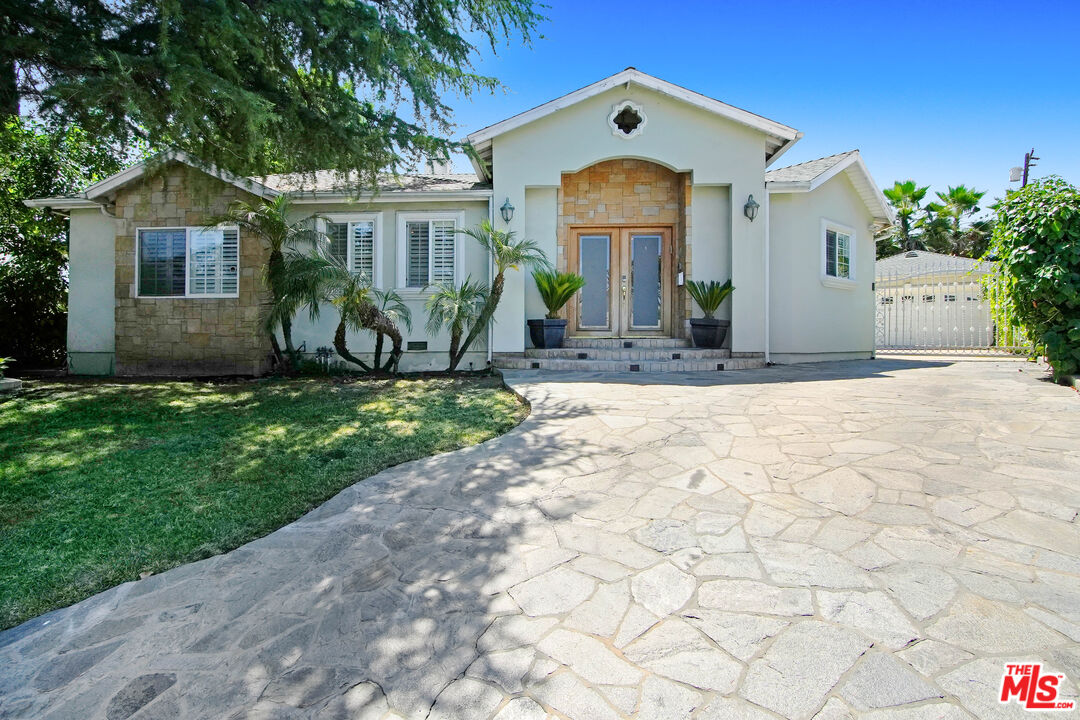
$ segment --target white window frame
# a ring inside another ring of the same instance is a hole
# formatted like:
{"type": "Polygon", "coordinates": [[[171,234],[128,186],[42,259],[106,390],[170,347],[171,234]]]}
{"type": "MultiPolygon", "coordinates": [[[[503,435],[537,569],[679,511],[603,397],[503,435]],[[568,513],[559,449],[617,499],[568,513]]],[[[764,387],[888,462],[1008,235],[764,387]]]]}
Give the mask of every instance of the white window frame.
{"type": "Polygon", "coordinates": [[[857,286],[856,265],[856,256],[857,236],[853,227],[825,218],[821,218],[819,241],[820,251],[820,271],[821,283],[827,287],[850,290],[857,286]],[[826,233],[830,230],[844,234],[849,236],[849,252],[848,256],[849,272],[849,277],[845,278],[832,276],[827,273],[827,252],[826,233]]]}
{"type": "Polygon", "coordinates": [[[136,227],[135,232],[135,297],[139,299],[156,300],[191,299],[219,299],[238,298],[241,276],[242,240],[238,225],[219,225],[217,226],[152,226],[136,227]],[[191,232],[204,230],[237,231],[237,288],[235,293],[191,293],[191,285],[190,265],[191,259],[191,232]],[[145,231],[170,231],[183,230],[185,234],[185,261],[184,265],[185,291],[183,295],[144,295],[140,294],[141,282],[140,263],[141,233],[145,231]]]}
{"type": "MultiPolygon", "coordinates": [[[[464,229],[464,211],[418,211],[414,212],[398,212],[396,219],[397,230],[396,237],[397,250],[396,289],[401,295],[425,295],[435,292],[430,286],[426,288],[417,288],[407,287],[407,279],[408,247],[406,227],[408,222],[451,220],[455,222],[454,263],[454,284],[458,286],[462,282],[463,254],[462,229],[464,229]]],[[[429,255],[428,274],[429,284],[432,264],[431,255],[434,245],[429,242],[429,255]]]]}
{"type": "Polygon", "coordinates": [[[327,223],[347,224],[347,265],[350,272],[354,272],[354,257],[353,224],[364,222],[373,222],[373,276],[371,280],[373,287],[383,288],[382,219],[382,213],[333,213],[322,216],[320,220],[320,231],[325,235],[328,230],[327,223]]]}

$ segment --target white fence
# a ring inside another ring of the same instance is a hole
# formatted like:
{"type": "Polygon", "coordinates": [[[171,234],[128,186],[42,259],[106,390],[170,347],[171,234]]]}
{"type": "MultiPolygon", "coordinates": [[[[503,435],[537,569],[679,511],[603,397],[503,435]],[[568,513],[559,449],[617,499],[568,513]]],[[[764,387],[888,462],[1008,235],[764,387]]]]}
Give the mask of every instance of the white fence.
{"type": "Polygon", "coordinates": [[[929,253],[909,253],[878,262],[875,281],[876,301],[876,347],[879,352],[901,351],[938,352],[1019,352],[1031,349],[1028,340],[1011,327],[1002,300],[1004,288],[997,264],[929,253]]]}

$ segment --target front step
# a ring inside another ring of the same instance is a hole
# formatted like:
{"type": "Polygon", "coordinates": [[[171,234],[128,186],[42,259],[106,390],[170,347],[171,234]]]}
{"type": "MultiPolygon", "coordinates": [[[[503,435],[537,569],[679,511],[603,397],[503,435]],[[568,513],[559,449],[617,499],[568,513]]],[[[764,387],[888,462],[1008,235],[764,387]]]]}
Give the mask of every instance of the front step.
{"type": "Polygon", "coordinates": [[[616,349],[682,348],[691,347],[688,339],[655,337],[623,338],[565,337],[563,343],[563,349],[571,348],[616,349]]]}
{"type": "Polygon", "coordinates": [[[729,350],[686,347],[669,347],[652,347],[640,349],[613,349],[590,347],[566,347],[555,349],[540,349],[530,348],[525,351],[525,358],[581,360],[646,361],[696,360],[725,359],[732,357],[729,350]]]}
{"type": "Polygon", "coordinates": [[[619,372],[712,372],[766,367],[764,357],[713,358],[709,359],[636,361],[618,360],[585,360],[539,357],[527,357],[516,353],[494,354],[493,360],[495,367],[505,369],[538,369],[562,371],[619,372]]]}

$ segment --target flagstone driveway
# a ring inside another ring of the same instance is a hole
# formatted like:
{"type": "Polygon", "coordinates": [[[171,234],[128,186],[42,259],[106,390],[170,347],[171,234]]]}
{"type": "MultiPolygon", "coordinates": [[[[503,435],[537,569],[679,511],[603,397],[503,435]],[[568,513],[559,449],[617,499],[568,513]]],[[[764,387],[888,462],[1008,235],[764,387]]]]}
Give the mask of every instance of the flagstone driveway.
{"type": "Polygon", "coordinates": [[[1041,661],[1045,672],[1065,673],[1061,699],[1076,699],[1080,664],[1080,396],[1043,380],[1036,366],[1013,360],[953,361],[921,357],[676,377],[510,374],[507,381],[533,403],[533,414],[517,430],[482,446],[399,466],[357,484],[294,524],[230,553],[123,586],[0,634],[0,716],[47,718],[545,718],[846,718],[905,719],[1025,717],[1026,711],[997,701],[1005,661],[1041,661]]]}

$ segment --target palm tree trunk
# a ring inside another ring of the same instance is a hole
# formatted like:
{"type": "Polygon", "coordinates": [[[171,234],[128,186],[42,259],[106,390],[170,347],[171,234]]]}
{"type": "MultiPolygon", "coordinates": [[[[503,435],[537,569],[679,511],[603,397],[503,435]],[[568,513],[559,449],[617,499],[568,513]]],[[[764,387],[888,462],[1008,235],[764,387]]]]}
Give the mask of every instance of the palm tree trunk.
{"type": "Polygon", "coordinates": [[[294,371],[299,369],[299,361],[298,354],[294,346],[291,333],[291,319],[282,319],[281,324],[282,334],[284,339],[286,350],[289,360],[289,364],[294,371]]]}
{"type": "Polygon", "coordinates": [[[460,345],[461,337],[460,331],[452,330],[451,333],[451,341],[449,351],[450,363],[448,369],[449,372],[453,372],[456,368],[461,359],[461,355],[458,351],[460,345]]]}
{"type": "Polygon", "coordinates": [[[454,371],[471,345],[482,330],[489,326],[502,294],[504,286],[504,273],[500,271],[496,276],[492,284],[488,296],[477,320],[457,352],[451,349],[451,361],[449,370],[454,371]]]}
{"type": "Polygon", "coordinates": [[[333,342],[335,349],[340,356],[347,361],[354,363],[361,367],[365,372],[369,372],[373,369],[364,362],[351,354],[347,347],[346,338],[346,326],[344,322],[339,322],[335,334],[333,342]]]}
{"type": "Polygon", "coordinates": [[[369,304],[363,310],[359,318],[363,327],[376,333],[379,343],[383,335],[390,337],[392,345],[390,357],[383,369],[392,372],[396,372],[400,358],[402,354],[403,338],[395,323],[374,305],[369,304]]]}
{"type": "Polygon", "coordinates": [[[281,349],[275,334],[271,330],[269,337],[273,355],[277,366],[280,370],[284,368],[285,364],[281,349]]]}
{"type": "Polygon", "coordinates": [[[380,332],[376,334],[376,339],[373,362],[374,367],[381,367],[381,358],[385,335],[380,332]]]}

